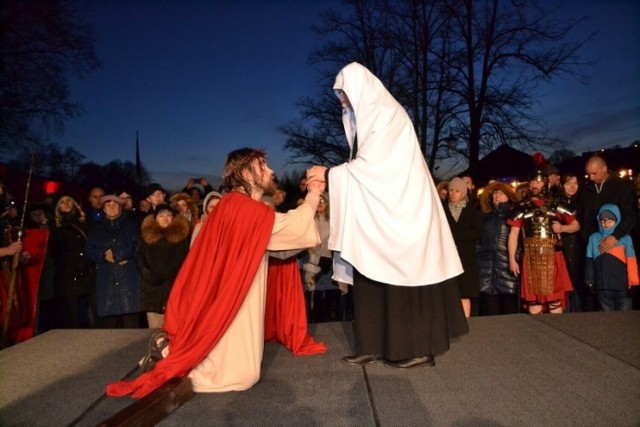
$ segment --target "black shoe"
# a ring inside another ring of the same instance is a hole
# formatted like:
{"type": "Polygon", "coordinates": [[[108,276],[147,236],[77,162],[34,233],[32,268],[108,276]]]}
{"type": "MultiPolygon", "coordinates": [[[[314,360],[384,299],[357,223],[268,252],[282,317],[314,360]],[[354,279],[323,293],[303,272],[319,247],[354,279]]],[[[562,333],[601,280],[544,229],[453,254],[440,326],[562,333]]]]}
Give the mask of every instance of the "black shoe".
{"type": "Polygon", "coordinates": [[[419,357],[407,359],[399,361],[386,361],[387,366],[395,368],[403,369],[407,369],[420,366],[435,366],[435,360],[434,356],[426,356],[422,357],[419,357]]]}
{"type": "Polygon", "coordinates": [[[342,358],[343,363],[351,365],[364,365],[376,362],[377,361],[383,359],[383,354],[372,354],[370,355],[360,355],[346,356],[342,358]]]}

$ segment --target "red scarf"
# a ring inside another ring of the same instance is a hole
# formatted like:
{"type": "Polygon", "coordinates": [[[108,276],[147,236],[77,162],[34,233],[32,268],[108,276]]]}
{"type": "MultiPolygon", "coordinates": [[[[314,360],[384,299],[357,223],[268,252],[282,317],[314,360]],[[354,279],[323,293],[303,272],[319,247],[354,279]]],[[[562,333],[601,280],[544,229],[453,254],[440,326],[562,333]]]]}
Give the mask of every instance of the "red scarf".
{"type": "Polygon", "coordinates": [[[107,385],[107,396],[121,396],[131,393],[133,398],[141,398],[153,391],[172,378],[185,376],[212,350],[231,324],[243,302],[265,253],[273,228],[276,214],[270,207],[243,194],[234,192],[224,196],[205,222],[174,283],[166,309],[164,329],[168,332],[170,340],[170,352],[166,358],[158,362],[155,368],[132,381],[121,381],[107,385]]]}

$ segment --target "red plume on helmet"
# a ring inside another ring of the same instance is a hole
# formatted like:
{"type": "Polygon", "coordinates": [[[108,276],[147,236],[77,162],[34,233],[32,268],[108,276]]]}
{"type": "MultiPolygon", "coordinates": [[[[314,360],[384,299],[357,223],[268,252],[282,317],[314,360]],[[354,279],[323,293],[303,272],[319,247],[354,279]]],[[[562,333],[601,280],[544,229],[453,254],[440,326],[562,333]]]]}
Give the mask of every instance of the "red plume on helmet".
{"type": "Polygon", "coordinates": [[[546,160],[544,156],[541,152],[537,152],[533,154],[533,158],[535,166],[536,169],[542,171],[546,170],[546,160]]]}
{"type": "Polygon", "coordinates": [[[546,178],[546,171],[547,167],[546,160],[544,156],[541,152],[536,152],[533,156],[534,163],[535,167],[535,170],[533,174],[530,178],[530,180],[540,181],[544,181],[546,178]]]}

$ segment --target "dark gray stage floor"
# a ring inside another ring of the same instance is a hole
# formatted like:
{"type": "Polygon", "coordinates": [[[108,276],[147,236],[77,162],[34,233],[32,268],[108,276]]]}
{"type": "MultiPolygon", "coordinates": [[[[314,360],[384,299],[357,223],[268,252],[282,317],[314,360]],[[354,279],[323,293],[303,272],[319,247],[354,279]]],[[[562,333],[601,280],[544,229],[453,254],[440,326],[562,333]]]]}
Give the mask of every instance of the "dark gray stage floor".
{"type": "MultiPolygon", "coordinates": [[[[198,394],[164,420],[161,426],[426,426],[540,426],[544,425],[581,426],[640,426],[640,311],[621,313],[596,313],[530,316],[524,314],[470,319],[470,334],[453,344],[449,352],[437,358],[437,367],[399,371],[378,363],[364,368],[347,366],[339,362],[341,357],[351,353],[352,333],[349,322],[311,325],[316,338],[325,342],[329,348],[328,354],[308,357],[294,357],[282,346],[270,343],[266,347],[261,382],[248,391],[217,394],[198,394]]],[[[55,330],[0,352],[0,425],[63,426],[73,421],[103,393],[105,384],[122,377],[132,369],[143,353],[150,332],[145,330],[55,330]]],[[[80,425],[95,425],[133,402],[131,398],[107,398],[85,416],[80,425]]]]}

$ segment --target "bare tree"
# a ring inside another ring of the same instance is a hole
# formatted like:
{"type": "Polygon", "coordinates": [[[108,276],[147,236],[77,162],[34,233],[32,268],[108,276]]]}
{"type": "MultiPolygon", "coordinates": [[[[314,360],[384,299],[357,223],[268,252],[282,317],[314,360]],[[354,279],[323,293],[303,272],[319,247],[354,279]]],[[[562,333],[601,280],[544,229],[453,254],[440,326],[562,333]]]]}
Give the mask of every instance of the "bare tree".
{"type": "Polygon", "coordinates": [[[285,149],[291,152],[291,163],[306,163],[313,162],[327,164],[340,163],[348,158],[348,150],[340,117],[341,111],[338,101],[332,89],[333,81],[337,71],[350,62],[358,61],[377,74],[385,76],[387,87],[395,87],[395,77],[400,64],[400,58],[388,45],[384,37],[391,16],[385,12],[385,1],[345,0],[345,4],[353,11],[353,15],[345,16],[331,9],[321,15],[321,24],[314,27],[314,31],[326,41],[325,45],[312,53],[308,61],[313,65],[322,65],[321,77],[318,82],[322,89],[316,97],[307,97],[300,100],[297,104],[301,112],[301,118],[292,121],[280,127],[279,131],[286,136],[285,149]]]}
{"type": "MultiPolygon", "coordinates": [[[[504,143],[522,148],[539,150],[550,146],[554,141],[545,137],[544,123],[530,113],[534,104],[533,91],[539,83],[561,74],[584,79],[578,66],[585,64],[576,56],[586,41],[570,42],[566,41],[580,20],[564,23],[553,18],[558,8],[547,11],[537,7],[533,1],[465,0],[445,0],[375,1],[347,0],[346,4],[351,14],[342,15],[332,10],[322,15],[322,24],[315,29],[327,43],[309,57],[312,64],[329,64],[336,68],[323,74],[322,85],[329,88],[337,70],[351,61],[359,61],[377,75],[407,110],[412,118],[424,154],[432,168],[438,160],[452,157],[468,161],[472,170],[482,155],[504,143]]],[[[335,103],[327,100],[332,97],[324,92],[316,99],[306,98],[298,104],[302,112],[302,118],[280,128],[288,138],[284,147],[290,150],[294,160],[323,162],[327,156],[342,161],[346,158],[340,127],[336,127],[335,103]]]]}
{"type": "Polygon", "coordinates": [[[405,107],[412,118],[421,148],[431,167],[437,160],[450,157],[451,139],[446,133],[452,119],[463,111],[464,105],[451,91],[451,84],[455,77],[455,69],[449,65],[454,60],[451,45],[451,21],[448,8],[443,7],[443,2],[438,1],[428,2],[420,0],[413,0],[405,2],[387,2],[387,9],[390,15],[395,17],[385,37],[390,46],[402,59],[402,75],[404,80],[394,95],[405,107]]]}
{"type": "Polygon", "coordinates": [[[66,147],[63,156],[63,163],[67,176],[69,180],[73,181],[75,180],[77,171],[81,163],[87,157],[71,147],[66,147]]]}
{"type": "Polygon", "coordinates": [[[67,78],[70,72],[81,78],[99,66],[94,47],[93,29],[83,23],[78,11],[70,0],[4,0],[0,14],[1,18],[0,33],[2,47],[0,51],[0,149],[14,148],[22,144],[44,143],[50,134],[59,134],[63,128],[64,121],[81,113],[80,105],[70,101],[67,78]]]}
{"type": "Polygon", "coordinates": [[[460,138],[468,143],[466,155],[471,173],[476,169],[480,156],[505,143],[531,150],[547,148],[557,141],[547,138],[544,133],[544,123],[530,113],[534,103],[533,91],[541,81],[548,81],[560,74],[586,79],[579,71],[579,66],[587,64],[579,59],[578,53],[586,41],[574,42],[566,41],[580,20],[561,23],[553,17],[560,9],[545,10],[537,6],[535,1],[459,0],[446,2],[455,28],[454,40],[459,48],[459,61],[450,64],[458,69],[455,75],[459,77],[454,83],[452,89],[466,104],[468,113],[456,116],[456,131],[460,138]]]}

